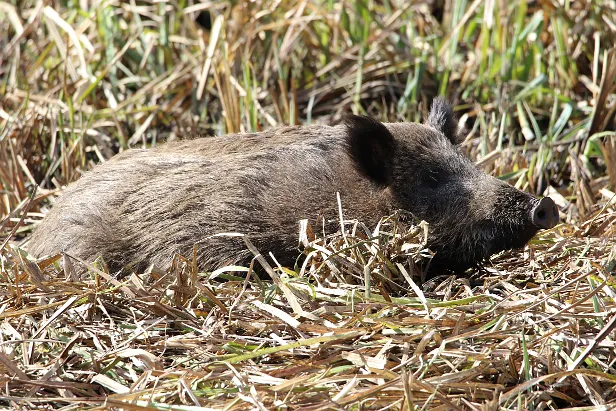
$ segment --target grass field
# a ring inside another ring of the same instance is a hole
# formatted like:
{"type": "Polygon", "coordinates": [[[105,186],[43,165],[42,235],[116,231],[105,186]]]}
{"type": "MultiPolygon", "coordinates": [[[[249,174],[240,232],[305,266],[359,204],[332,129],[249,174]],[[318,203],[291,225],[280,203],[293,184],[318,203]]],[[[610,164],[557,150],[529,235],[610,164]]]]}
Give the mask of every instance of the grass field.
{"type": "Polygon", "coordinates": [[[616,131],[616,4],[610,0],[466,1],[323,0],[243,1],[34,1],[0,1],[0,406],[12,409],[80,409],[92,407],[137,410],[257,409],[532,410],[565,409],[583,410],[616,408],[616,131]],[[562,224],[537,236],[524,250],[500,253],[470,279],[453,277],[421,285],[413,275],[408,250],[420,250],[424,232],[399,233],[393,221],[384,225],[379,237],[370,243],[349,234],[318,249],[302,272],[267,268],[274,281],[229,277],[224,283],[194,269],[190,256],[178,256],[174,268],[167,273],[139,272],[119,281],[98,262],[77,261],[55,256],[36,262],[20,246],[66,185],[97,164],[130,147],[146,147],[187,136],[262,130],[283,124],[336,123],[351,112],[390,121],[421,121],[430,101],[439,94],[450,100],[469,135],[462,146],[481,169],[533,194],[551,196],[559,206],[562,224]],[[319,262],[339,249],[338,257],[325,265],[319,262]],[[346,245],[358,242],[352,253],[346,245]],[[75,275],[87,267],[86,277],[75,275]]]}

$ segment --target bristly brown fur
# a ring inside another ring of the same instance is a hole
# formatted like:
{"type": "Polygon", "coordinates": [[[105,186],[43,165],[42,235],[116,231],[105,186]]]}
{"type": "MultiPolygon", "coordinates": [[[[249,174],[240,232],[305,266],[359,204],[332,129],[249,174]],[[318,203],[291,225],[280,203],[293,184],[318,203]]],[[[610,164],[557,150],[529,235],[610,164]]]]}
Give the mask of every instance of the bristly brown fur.
{"type": "Polygon", "coordinates": [[[432,106],[427,119],[426,124],[440,131],[455,144],[459,144],[463,138],[459,132],[459,126],[454,114],[451,106],[441,97],[438,97],[433,100],[432,106]]]}
{"type": "Polygon", "coordinates": [[[377,120],[363,116],[349,116],[346,120],[348,152],[355,161],[362,173],[377,184],[386,187],[390,182],[393,155],[395,148],[395,140],[385,125],[377,120]]]}
{"type": "Polygon", "coordinates": [[[442,101],[436,103],[426,125],[410,123],[383,123],[363,117],[352,117],[342,126],[283,127],[257,134],[234,135],[165,144],[152,150],[130,150],[101,165],[70,186],[32,236],[28,249],[37,257],[63,251],[90,261],[100,255],[116,269],[126,266],[143,267],[152,263],[162,268],[168,267],[175,252],[189,255],[196,243],[199,269],[211,269],[230,264],[248,264],[252,256],[238,239],[211,236],[220,233],[238,232],[248,234],[262,252],[272,252],[283,265],[292,266],[297,256],[297,228],[299,219],[326,219],[329,231],[338,228],[336,192],[340,193],[345,216],[371,224],[397,209],[405,210],[430,223],[430,247],[437,253],[431,264],[436,270],[462,270],[503,249],[522,246],[538,229],[529,221],[535,198],[481,172],[462,154],[452,138],[454,119],[451,109],[442,101]]]}

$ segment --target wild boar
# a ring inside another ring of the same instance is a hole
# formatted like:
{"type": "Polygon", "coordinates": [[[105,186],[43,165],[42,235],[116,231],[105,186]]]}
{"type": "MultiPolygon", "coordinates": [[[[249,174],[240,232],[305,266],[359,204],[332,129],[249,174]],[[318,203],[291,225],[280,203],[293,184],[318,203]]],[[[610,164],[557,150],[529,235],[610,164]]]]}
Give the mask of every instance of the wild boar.
{"type": "Polygon", "coordinates": [[[190,257],[196,244],[199,269],[208,270],[231,264],[248,264],[253,256],[239,239],[211,236],[218,233],[238,232],[247,234],[264,254],[271,251],[283,265],[292,266],[298,256],[297,229],[299,219],[337,218],[336,192],[340,193],[345,216],[371,224],[400,208],[429,223],[429,247],[436,253],[431,263],[432,272],[442,270],[461,271],[502,250],[522,247],[538,230],[552,228],[558,221],[558,210],[550,198],[538,199],[480,171],[461,151],[457,123],[451,108],[444,100],[436,99],[425,123],[384,123],[365,117],[353,116],[337,127],[318,125],[283,127],[254,134],[239,134],[168,143],[152,149],[131,149],[96,167],[69,186],[34,232],[27,248],[36,257],[62,252],[87,260],[101,256],[114,270],[127,266],[138,269],[153,264],[164,269],[169,267],[176,252],[190,257]]]}

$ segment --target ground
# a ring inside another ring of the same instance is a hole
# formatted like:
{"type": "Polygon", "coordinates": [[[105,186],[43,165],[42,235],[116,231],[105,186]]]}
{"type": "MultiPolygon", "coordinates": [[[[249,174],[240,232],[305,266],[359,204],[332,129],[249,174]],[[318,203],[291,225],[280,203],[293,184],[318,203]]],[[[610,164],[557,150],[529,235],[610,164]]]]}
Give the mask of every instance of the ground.
{"type": "Polygon", "coordinates": [[[0,404],[15,409],[93,408],[190,410],[197,409],[549,409],[616,405],[615,339],[616,181],[616,10],[612,1],[448,1],[412,2],[387,0],[207,2],[81,1],[0,1],[0,352],[0,404]],[[423,226],[400,232],[395,218],[386,220],[378,233],[357,223],[357,235],[348,234],[312,244],[313,253],[303,267],[262,267],[273,279],[261,282],[248,268],[206,273],[194,270],[190,256],[177,256],[173,270],[137,272],[118,280],[101,262],[77,261],[56,256],[36,261],[20,246],[65,186],[91,167],[130,147],[154,146],[165,140],[270,128],[281,124],[338,123],[346,113],[366,114],[386,121],[419,121],[437,94],[451,101],[468,135],[462,147],[481,169],[533,194],[553,197],[561,211],[561,224],[538,235],[524,250],[502,253],[467,276],[420,284],[413,260],[423,251],[423,226]]]}

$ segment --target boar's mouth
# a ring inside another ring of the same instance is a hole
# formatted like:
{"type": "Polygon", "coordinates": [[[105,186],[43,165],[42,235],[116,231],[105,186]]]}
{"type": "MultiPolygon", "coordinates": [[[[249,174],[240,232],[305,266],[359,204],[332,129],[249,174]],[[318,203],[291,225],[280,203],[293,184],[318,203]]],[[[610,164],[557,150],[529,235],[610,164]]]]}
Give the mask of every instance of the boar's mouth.
{"type": "Polygon", "coordinates": [[[518,213],[501,220],[484,221],[476,224],[467,224],[463,222],[458,225],[441,226],[437,225],[431,227],[427,245],[435,254],[431,261],[427,263],[427,278],[450,272],[459,274],[470,268],[480,268],[489,257],[499,252],[524,247],[528,242],[539,230],[553,228],[559,221],[558,210],[553,201],[547,197],[540,200],[529,196],[531,200],[526,207],[518,208],[518,213]]]}
{"type": "Polygon", "coordinates": [[[468,269],[480,269],[489,257],[502,251],[522,248],[537,233],[538,229],[531,225],[529,225],[522,230],[508,230],[494,236],[494,227],[486,228],[483,233],[473,238],[456,238],[446,234],[442,236],[433,234],[429,236],[427,246],[434,254],[431,260],[426,262],[427,278],[449,273],[461,274],[468,269]]]}

